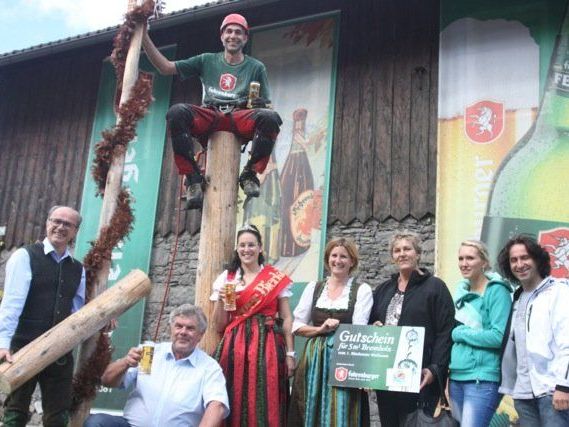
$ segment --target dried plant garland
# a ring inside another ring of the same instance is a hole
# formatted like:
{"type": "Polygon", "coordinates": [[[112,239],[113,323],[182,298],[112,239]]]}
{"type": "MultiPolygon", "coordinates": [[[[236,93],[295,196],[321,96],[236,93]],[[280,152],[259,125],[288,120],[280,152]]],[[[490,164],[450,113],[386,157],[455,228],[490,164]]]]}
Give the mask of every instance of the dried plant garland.
{"type": "Polygon", "coordinates": [[[117,206],[109,224],[101,229],[99,238],[95,242],[91,242],[91,248],[88,254],[84,258],[83,262],[86,272],[86,282],[91,285],[87,287],[87,302],[95,297],[92,293],[97,274],[101,269],[105,261],[111,261],[112,250],[119,242],[122,239],[130,233],[134,217],[130,203],[130,194],[127,189],[122,189],[117,198],[117,206]]]}
{"type": "MultiPolygon", "coordinates": [[[[102,132],[103,140],[97,143],[95,149],[95,157],[92,168],[92,174],[97,186],[97,195],[104,195],[107,176],[115,156],[123,155],[129,142],[136,136],[136,124],[147,112],[152,99],[152,77],[147,73],[140,72],[137,80],[130,93],[129,99],[118,108],[118,124],[102,132]]],[[[87,289],[86,296],[87,302],[94,297],[94,287],[96,276],[105,262],[110,261],[113,248],[130,233],[134,219],[129,192],[123,188],[117,197],[117,205],[109,224],[101,229],[97,240],[91,243],[91,249],[84,259],[87,289]]],[[[82,403],[95,397],[97,387],[101,384],[100,379],[111,358],[110,341],[106,334],[99,334],[96,349],[84,365],[80,367],[73,380],[72,412],[76,411],[82,403]]],[[[144,4],[135,8],[125,16],[125,20],[114,39],[111,59],[117,78],[117,88],[122,92],[122,82],[127,54],[136,24],[145,22],[154,12],[154,1],[147,0],[144,4]]]]}
{"type": "MultiPolygon", "coordinates": [[[[127,145],[136,135],[136,123],[145,115],[152,100],[152,77],[149,73],[140,72],[137,80],[133,86],[128,100],[118,108],[118,115],[120,119],[115,126],[102,132],[103,140],[97,143],[95,147],[95,156],[91,172],[97,186],[97,194],[104,195],[106,179],[115,151],[119,150],[117,154],[122,154],[121,150],[125,150],[127,145]]],[[[144,4],[135,8],[125,15],[125,19],[113,41],[113,51],[111,55],[111,61],[114,67],[117,80],[117,93],[122,93],[122,87],[125,64],[132,37],[137,24],[145,23],[154,12],[154,1],[147,0],[144,4]]]]}
{"type": "Polygon", "coordinates": [[[74,413],[84,401],[95,399],[97,386],[101,386],[100,379],[106,367],[111,362],[110,340],[107,334],[100,334],[94,353],[80,371],[75,374],[72,385],[73,389],[71,408],[71,412],[74,413]]]}
{"type": "Polygon", "coordinates": [[[136,136],[136,123],[145,115],[152,100],[152,76],[146,73],[140,73],[138,78],[131,91],[130,98],[119,107],[118,112],[120,119],[118,124],[102,132],[103,140],[97,143],[95,147],[95,156],[92,167],[92,175],[97,187],[97,195],[104,195],[107,175],[110,169],[112,160],[115,155],[122,154],[131,140],[136,136]]]}

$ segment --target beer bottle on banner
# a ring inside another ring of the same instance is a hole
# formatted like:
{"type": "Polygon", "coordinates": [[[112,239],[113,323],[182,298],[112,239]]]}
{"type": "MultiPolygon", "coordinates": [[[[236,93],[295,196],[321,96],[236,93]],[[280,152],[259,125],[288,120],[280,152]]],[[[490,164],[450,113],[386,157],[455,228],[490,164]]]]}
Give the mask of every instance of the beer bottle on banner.
{"type": "Polygon", "coordinates": [[[292,257],[304,253],[310,246],[310,230],[306,230],[301,226],[306,212],[303,208],[308,200],[313,197],[314,182],[311,168],[303,144],[305,140],[307,109],[298,109],[293,112],[293,126],[291,147],[283,167],[281,174],[281,256],[292,257]]]}
{"type": "Polygon", "coordinates": [[[569,30],[569,16],[566,12],[553,52],[544,93],[535,123],[527,133],[514,147],[501,164],[495,175],[483,225],[481,238],[489,245],[491,255],[495,257],[506,240],[514,234],[529,233],[538,236],[541,244],[553,254],[557,245],[569,237],[569,30]]]}
{"type": "Polygon", "coordinates": [[[260,197],[252,199],[248,202],[244,212],[244,223],[253,224],[258,228],[263,237],[263,249],[269,263],[273,264],[278,261],[280,248],[279,241],[281,206],[281,194],[279,174],[273,150],[265,171],[265,175],[260,187],[260,197]]]}

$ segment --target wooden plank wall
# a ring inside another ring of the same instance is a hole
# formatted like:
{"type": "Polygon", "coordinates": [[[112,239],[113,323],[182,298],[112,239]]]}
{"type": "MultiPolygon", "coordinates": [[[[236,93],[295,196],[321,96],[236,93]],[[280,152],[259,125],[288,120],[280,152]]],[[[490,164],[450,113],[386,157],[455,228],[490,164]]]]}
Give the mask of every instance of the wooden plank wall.
{"type": "MultiPolygon", "coordinates": [[[[271,5],[248,10],[245,14],[254,25],[262,25],[339,9],[341,16],[329,214],[328,223],[393,219],[400,220],[409,216],[420,218],[435,213],[436,129],[438,38],[438,0],[286,0],[286,7],[271,5]]],[[[35,241],[42,233],[46,211],[55,203],[79,206],[102,61],[112,48],[107,44],[0,69],[0,225],[7,225],[6,248],[35,241]]],[[[217,51],[221,48],[216,29],[222,17],[214,17],[192,24],[168,29],[154,36],[158,45],[177,43],[179,59],[205,51],[217,51]]],[[[155,234],[164,236],[176,231],[179,182],[168,141],[165,148],[155,234]]],[[[171,103],[182,102],[199,103],[201,86],[196,78],[183,82],[174,78],[171,103]]],[[[199,232],[200,220],[198,212],[183,211],[179,231],[199,232]]]]}
{"type": "Polygon", "coordinates": [[[0,91],[2,98],[0,106],[0,225],[8,226],[5,241],[7,248],[33,242],[44,235],[46,214],[50,207],[56,204],[66,204],[79,207],[87,159],[89,142],[100,73],[101,60],[107,48],[54,57],[23,66],[3,68],[0,72],[0,91]]]}
{"type": "Polygon", "coordinates": [[[406,217],[421,218],[435,213],[436,162],[436,118],[438,65],[438,2],[417,0],[395,1],[371,1],[348,2],[350,6],[342,9],[341,41],[340,41],[331,187],[328,223],[339,221],[346,224],[356,220],[363,222],[373,218],[382,221],[391,218],[401,220],[406,217]]]}

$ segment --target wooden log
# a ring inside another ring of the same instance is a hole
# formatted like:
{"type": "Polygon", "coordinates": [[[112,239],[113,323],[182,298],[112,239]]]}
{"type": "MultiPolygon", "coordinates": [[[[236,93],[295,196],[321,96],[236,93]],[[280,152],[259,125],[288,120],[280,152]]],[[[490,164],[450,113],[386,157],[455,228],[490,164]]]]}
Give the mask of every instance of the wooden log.
{"type": "Polygon", "coordinates": [[[196,283],[195,304],[201,307],[210,321],[208,329],[200,344],[203,349],[211,355],[220,339],[212,323],[214,304],[209,299],[215,278],[222,272],[224,264],[230,260],[234,247],[236,224],[236,216],[240,151],[240,142],[234,134],[220,131],[213,134],[208,145],[206,173],[207,186],[202,214],[196,283]]]}
{"type": "Polygon", "coordinates": [[[13,355],[13,362],[0,364],[0,391],[7,393],[11,392],[71,350],[77,345],[101,329],[112,319],[116,318],[142,298],[148,295],[151,289],[151,283],[147,275],[139,270],[133,270],[124,278],[82,308],[24,347],[13,355]]]}

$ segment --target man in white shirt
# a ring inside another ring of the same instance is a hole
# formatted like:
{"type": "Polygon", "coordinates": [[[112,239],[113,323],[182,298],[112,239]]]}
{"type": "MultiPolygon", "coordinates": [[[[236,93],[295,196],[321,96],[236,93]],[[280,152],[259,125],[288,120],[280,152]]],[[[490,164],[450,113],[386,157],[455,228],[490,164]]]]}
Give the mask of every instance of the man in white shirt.
{"type": "Polygon", "coordinates": [[[110,387],[133,388],[128,398],[122,417],[105,414],[91,415],[85,422],[84,427],[137,427],[218,426],[229,413],[229,406],[225,380],[221,369],[217,362],[196,346],[207,329],[207,320],[202,310],[189,304],[184,304],[172,311],[170,315],[171,342],[161,343],[156,346],[150,374],[141,374],[137,368],[143,354],[140,348],[131,348],[126,356],[110,364],[102,375],[102,383],[110,387]]]}

